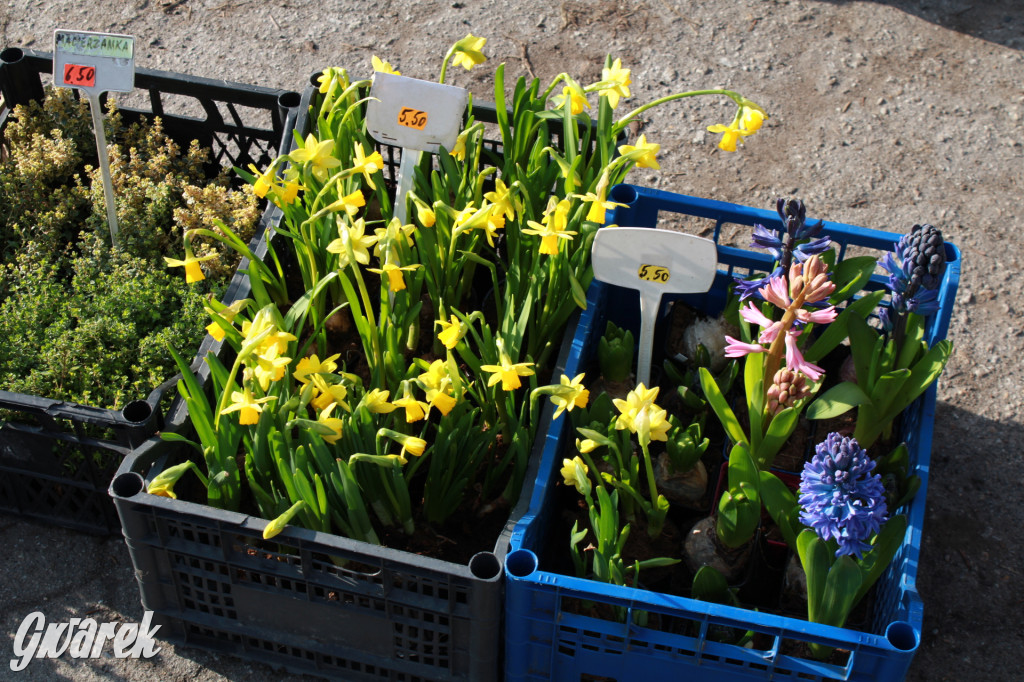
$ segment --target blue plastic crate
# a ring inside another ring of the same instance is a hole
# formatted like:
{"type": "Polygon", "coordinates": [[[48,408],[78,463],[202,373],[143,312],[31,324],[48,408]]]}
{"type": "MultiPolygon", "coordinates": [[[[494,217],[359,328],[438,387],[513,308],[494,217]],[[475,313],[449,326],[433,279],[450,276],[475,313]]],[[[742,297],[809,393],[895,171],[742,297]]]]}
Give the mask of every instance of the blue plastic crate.
{"type": "MultiPolygon", "coordinates": [[[[905,538],[891,565],[876,584],[873,614],[865,631],[824,626],[800,619],[586,580],[538,569],[538,554],[547,542],[546,532],[553,526],[554,492],[558,467],[574,437],[566,420],[557,421],[547,436],[538,481],[528,510],[513,530],[506,566],[506,679],[510,682],[525,680],[599,680],[620,682],[666,675],[694,680],[859,680],[902,679],[920,643],[923,608],[915,586],[924,517],[936,396],[934,385],[905,412],[901,429],[922,488],[904,510],[909,522],[905,538]],[[792,654],[790,643],[815,642],[849,651],[841,663],[826,663],[792,654]],[[755,649],[721,643],[707,636],[713,625],[740,628],[756,632],[755,649]],[[595,615],[602,606],[626,609],[625,623],[595,615]],[[581,599],[599,606],[583,615],[574,607],[581,599]],[[635,625],[634,612],[645,611],[648,626],[635,625]]],[[[612,198],[627,205],[614,213],[613,224],[655,227],[662,210],[706,229],[713,220],[713,237],[717,244],[729,225],[778,224],[775,212],[620,184],[612,190],[612,198]]],[[[566,368],[569,377],[585,370],[608,319],[638,328],[637,294],[595,281],[588,292],[588,307],[581,319],[566,368]]],[[[718,274],[709,293],[674,297],[712,315],[724,307],[731,278],[772,267],[769,253],[718,245],[718,274]]],[[[876,256],[892,249],[900,235],[825,221],[824,231],[838,246],[840,259],[857,246],[876,256]]],[[[946,337],[959,278],[960,256],[957,247],[946,243],[948,266],[940,291],[940,311],[927,321],[926,338],[931,343],[946,337]]],[[[884,287],[884,276],[875,274],[866,289],[884,287]]]]}

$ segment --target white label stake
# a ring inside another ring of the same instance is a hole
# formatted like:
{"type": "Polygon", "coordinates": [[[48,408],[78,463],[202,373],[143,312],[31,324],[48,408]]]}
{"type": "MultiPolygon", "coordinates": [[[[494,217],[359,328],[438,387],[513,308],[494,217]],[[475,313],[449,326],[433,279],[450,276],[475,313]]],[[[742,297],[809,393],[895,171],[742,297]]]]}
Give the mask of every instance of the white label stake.
{"type": "Polygon", "coordinates": [[[382,72],[375,72],[367,110],[367,131],[378,142],[403,148],[395,199],[395,214],[403,224],[407,221],[406,196],[413,183],[414,172],[422,151],[436,153],[441,145],[450,151],[455,145],[469,99],[469,93],[466,89],[382,72]]]}
{"type": "Polygon", "coordinates": [[[717,248],[713,241],[685,233],[638,227],[607,227],[597,231],[592,249],[592,261],[595,278],[603,282],[639,291],[641,321],[637,373],[637,382],[649,387],[655,325],[662,295],[706,292],[713,283],[717,265],[717,248]]]}
{"type": "Polygon", "coordinates": [[[100,97],[103,92],[131,92],[134,88],[134,36],[77,31],[56,30],[54,36],[54,84],[59,87],[74,87],[84,93],[89,101],[103,185],[108,223],[113,245],[117,236],[117,216],[108,158],[100,97]]]}

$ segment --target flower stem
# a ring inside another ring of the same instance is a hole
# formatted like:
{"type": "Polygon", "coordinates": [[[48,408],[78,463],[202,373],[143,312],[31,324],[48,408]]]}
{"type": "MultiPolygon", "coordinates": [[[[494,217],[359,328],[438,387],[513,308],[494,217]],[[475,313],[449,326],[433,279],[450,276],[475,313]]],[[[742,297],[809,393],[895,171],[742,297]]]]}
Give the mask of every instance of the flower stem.
{"type": "Polygon", "coordinates": [[[700,90],[677,93],[663,97],[641,106],[626,115],[612,126],[612,133],[614,137],[634,119],[642,113],[652,108],[671,101],[684,98],[701,95],[724,95],[729,97],[735,101],[737,105],[741,104],[743,98],[740,94],[734,91],[722,89],[711,89],[707,90],[700,90]]]}

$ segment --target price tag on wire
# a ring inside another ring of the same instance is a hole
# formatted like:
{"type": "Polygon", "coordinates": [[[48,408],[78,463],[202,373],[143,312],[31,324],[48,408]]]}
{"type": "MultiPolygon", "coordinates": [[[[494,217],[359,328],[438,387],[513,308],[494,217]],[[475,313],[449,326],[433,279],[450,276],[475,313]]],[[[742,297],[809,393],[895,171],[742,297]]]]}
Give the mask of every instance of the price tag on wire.
{"type": "Polygon", "coordinates": [[[600,281],[638,291],[640,296],[641,329],[638,351],[637,381],[649,387],[655,325],[663,295],[705,292],[712,286],[717,266],[717,247],[711,240],[680,232],[638,227],[606,227],[597,231],[592,248],[592,262],[595,278],[600,281]]]}
{"type": "Polygon", "coordinates": [[[54,79],[57,86],[72,87],[99,92],[131,92],[134,88],[134,36],[63,30],[56,30],[54,36],[54,79]]]}
{"type": "Polygon", "coordinates": [[[134,88],[134,37],[127,35],[65,30],[57,29],[54,34],[53,68],[54,84],[59,87],[71,87],[79,89],[89,100],[103,184],[108,222],[112,241],[117,239],[117,218],[107,152],[100,95],[105,92],[131,92],[134,88]]]}
{"type": "Polygon", "coordinates": [[[405,196],[412,185],[415,167],[420,159],[420,152],[437,153],[441,145],[450,151],[455,145],[469,100],[469,93],[467,89],[381,72],[375,72],[367,109],[366,123],[368,133],[380,143],[401,147],[402,151],[395,201],[395,212],[402,222],[406,222],[406,205],[405,196]]]}

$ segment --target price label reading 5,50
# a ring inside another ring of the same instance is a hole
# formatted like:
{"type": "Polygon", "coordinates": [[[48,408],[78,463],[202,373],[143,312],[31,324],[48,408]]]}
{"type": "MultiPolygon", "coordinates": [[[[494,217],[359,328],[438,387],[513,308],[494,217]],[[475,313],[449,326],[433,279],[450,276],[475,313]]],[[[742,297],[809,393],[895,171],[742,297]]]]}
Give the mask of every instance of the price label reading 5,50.
{"type": "Polygon", "coordinates": [[[419,130],[423,130],[427,123],[428,116],[427,112],[414,109],[410,107],[403,107],[399,110],[398,121],[400,125],[419,130]]]}
{"type": "Polygon", "coordinates": [[[663,283],[668,282],[670,274],[669,270],[664,267],[654,265],[642,264],[639,269],[638,275],[641,280],[663,283]]]}
{"type": "Polygon", "coordinates": [[[71,64],[64,65],[63,80],[63,84],[69,86],[90,87],[94,87],[96,82],[96,68],[92,66],[71,64]]]}

